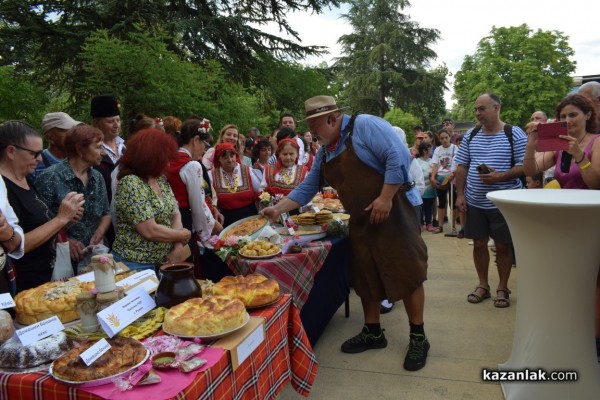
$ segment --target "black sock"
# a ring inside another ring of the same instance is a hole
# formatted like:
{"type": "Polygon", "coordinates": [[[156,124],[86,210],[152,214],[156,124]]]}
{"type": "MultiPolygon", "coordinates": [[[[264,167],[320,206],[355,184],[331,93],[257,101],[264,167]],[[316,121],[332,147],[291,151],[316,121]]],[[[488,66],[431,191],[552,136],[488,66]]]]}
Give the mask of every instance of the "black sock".
{"type": "Polygon", "coordinates": [[[380,323],[365,323],[365,325],[368,329],[370,331],[368,332],[378,336],[381,332],[381,328],[380,323]]]}
{"type": "Polygon", "coordinates": [[[425,335],[424,328],[424,323],[417,325],[409,322],[410,328],[410,333],[412,334],[416,334],[425,335]]]}
{"type": "Polygon", "coordinates": [[[596,337],[596,343],[597,357],[600,357],[600,337],[596,337]]]}

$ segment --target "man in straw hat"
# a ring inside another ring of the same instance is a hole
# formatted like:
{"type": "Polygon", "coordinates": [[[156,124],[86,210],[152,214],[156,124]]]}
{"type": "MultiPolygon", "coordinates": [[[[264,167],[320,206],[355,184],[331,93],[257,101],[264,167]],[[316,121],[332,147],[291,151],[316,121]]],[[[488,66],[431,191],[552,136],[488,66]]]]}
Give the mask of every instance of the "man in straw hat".
{"type": "Polygon", "coordinates": [[[286,212],[308,203],[326,182],[337,190],[342,203],[351,216],[349,224],[351,247],[350,278],[355,291],[361,298],[365,322],[361,332],[343,343],[340,349],[347,354],[387,347],[387,342],[380,324],[380,302],[385,299],[392,301],[403,300],[410,324],[410,341],[404,364],[405,369],[413,371],[421,369],[425,364],[430,345],[424,331],[423,316],[425,298],[423,284],[426,278],[427,260],[427,248],[421,237],[414,206],[421,201],[409,172],[411,156],[389,123],[378,117],[364,114],[356,116],[344,115],[331,96],[316,96],[305,101],[306,120],[321,145],[310,174],[294,191],[276,205],[263,210],[263,214],[273,219],[286,212]]]}

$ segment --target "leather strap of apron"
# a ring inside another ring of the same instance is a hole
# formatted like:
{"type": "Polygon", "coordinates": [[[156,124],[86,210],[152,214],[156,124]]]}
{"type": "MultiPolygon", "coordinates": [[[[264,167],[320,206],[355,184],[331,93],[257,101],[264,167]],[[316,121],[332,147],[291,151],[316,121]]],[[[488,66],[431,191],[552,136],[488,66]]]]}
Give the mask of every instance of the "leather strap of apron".
{"type": "MultiPolygon", "coordinates": [[[[326,161],[326,149],[324,149],[322,155],[320,162],[320,166],[319,187],[319,191],[322,192],[325,186],[324,168],[326,161]]],[[[354,124],[355,120],[359,113],[354,113],[351,117],[346,127],[346,131],[348,132],[348,137],[352,136],[354,124]]]]}

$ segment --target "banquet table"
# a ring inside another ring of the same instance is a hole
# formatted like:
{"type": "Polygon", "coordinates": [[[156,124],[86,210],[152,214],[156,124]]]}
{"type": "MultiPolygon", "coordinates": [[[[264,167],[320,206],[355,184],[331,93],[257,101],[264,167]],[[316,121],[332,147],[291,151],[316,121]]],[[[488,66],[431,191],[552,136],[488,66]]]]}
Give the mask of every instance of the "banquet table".
{"type": "MultiPolygon", "coordinates": [[[[274,399],[290,381],[294,389],[303,396],[309,395],[318,367],[315,355],[302,325],[299,312],[289,295],[284,295],[274,305],[250,311],[251,316],[265,318],[266,338],[234,372],[225,351],[214,365],[205,371],[197,373],[191,384],[171,398],[180,400],[187,399],[274,399]]],[[[47,373],[6,374],[0,373],[0,399],[32,399],[36,400],[49,399],[94,400],[102,398],[79,388],[70,386],[57,381],[47,373]]],[[[126,393],[135,400],[137,387],[126,393]]],[[[167,381],[158,385],[170,385],[167,381]]]]}
{"type": "Polygon", "coordinates": [[[234,274],[245,275],[255,272],[260,273],[279,282],[282,292],[290,293],[296,306],[301,312],[301,318],[311,344],[315,344],[330,320],[342,303],[346,303],[346,315],[348,311],[348,303],[349,287],[347,275],[347,267],[349,259],[349,239],[334,237],[328,237],[324,240],[311,242],[304,245],[301,253],[282,254],[269,259],[253,260],[240,257],[229,257],[226,264],[234,274]]]}

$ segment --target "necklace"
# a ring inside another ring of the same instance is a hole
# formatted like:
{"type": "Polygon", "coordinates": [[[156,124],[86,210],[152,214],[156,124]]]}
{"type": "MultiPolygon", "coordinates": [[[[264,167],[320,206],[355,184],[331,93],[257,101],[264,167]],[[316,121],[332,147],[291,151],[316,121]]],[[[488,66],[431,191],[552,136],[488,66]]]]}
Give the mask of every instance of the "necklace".
{"type": "Polygon", "coordinates": [[[582,144],[581,143],[585,138],[587,135],[587,131],[578,142],[578,144],[582,144]]]}
{"type": "Polygon", "coordinates": [[[238,191],[237,190],[239,186],[239,178],[235,170],[231,174],[226,172],[227,171],[222,170],[225,183],[225,187],[230,193],[234,193],[238,191]]]}
{"type": "Polygon", "coordinates": [[[283,169],[281,171],[281,177],[283,181],[286,185],[290,185],[294,180],[294,167],[289,167],[291,168],[283,169]]]}

